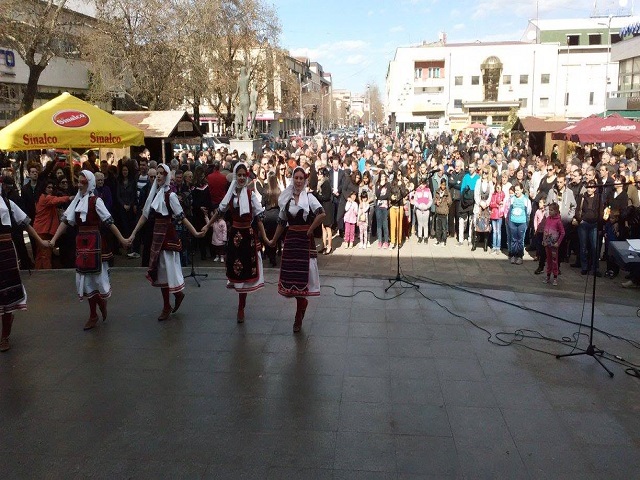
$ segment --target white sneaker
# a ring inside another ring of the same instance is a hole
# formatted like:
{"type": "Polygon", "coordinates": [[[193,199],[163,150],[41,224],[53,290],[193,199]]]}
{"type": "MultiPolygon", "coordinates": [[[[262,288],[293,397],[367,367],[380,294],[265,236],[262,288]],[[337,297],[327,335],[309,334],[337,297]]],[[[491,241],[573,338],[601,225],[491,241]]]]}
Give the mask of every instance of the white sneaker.
{"type": "Polygon", "coordinates": [[[218,262],[219,256],[215,256],[213,259],[213,262],[218,262]]]}
{"type": "Polygon", "coordinates": [[[371,246],[370,242],[368,240],[366,243],[366,248],[370,248],[371,246]]]}

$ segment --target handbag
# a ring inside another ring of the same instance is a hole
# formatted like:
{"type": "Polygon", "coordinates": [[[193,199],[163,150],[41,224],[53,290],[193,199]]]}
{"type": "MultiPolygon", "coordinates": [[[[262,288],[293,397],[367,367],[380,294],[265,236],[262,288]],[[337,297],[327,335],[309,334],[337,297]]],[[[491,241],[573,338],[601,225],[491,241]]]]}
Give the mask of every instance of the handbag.
{"type": "Polygon", "coordinates": [[[490,213],[489,208],[485,208],[480,210],[477,216],[476,221],[476,232],[487,232],[491,231],[491,224],[490,213]]]}

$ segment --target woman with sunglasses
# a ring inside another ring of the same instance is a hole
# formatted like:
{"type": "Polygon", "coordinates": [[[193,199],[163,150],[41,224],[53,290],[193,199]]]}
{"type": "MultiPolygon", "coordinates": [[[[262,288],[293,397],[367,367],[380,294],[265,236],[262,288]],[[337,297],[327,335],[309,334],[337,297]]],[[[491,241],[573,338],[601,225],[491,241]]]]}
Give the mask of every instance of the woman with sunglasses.
{"type": "Polygon", "coordinates": [[[96,307],[100,309],[103,321],[107,319],[107,300],[111,295],[111,289],[108,271],[108,262],[113,255],[108,246],[105,236],[100,234],[100,224],[105,223],[125,249],[130,243],[121,234],[114,222],[112,215],[107,209],[102,199],[96,196],[94,192],[96,185],[94,173],[84,169],[78,176],[78,192],[62,216],[62,221],[49,243],[49,247],[54,247],[58,239],[66,231],[68,226],[77,227],[78,231],[76,238],[76,288],[80,300],[87,297],[90,310],[90,317],[84,326],[84,330],[91,330],[97,325],[98,319],[96,307]]]}
{"type": "Polygon", "coordinates": [[[276,167],[276,179],[281,193],[286,188],[289,183],[286,175],[287,167],[286,163],[280,161],[276,167]]]}

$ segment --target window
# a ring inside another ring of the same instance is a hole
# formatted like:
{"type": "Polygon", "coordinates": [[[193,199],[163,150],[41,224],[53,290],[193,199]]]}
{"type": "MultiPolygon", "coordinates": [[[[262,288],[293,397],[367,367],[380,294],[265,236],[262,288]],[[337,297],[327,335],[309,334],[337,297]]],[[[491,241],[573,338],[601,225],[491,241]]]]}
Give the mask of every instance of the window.
{"type": "Polygon", "coordinates": [[[528,84],[528,75],[520,75],[520,84],[528,84]]]}
{"type": "Polygon", "coordinates": [[[565,100],[564,105],[567,106],[569,105],[569,92],[566,92],[565,95],[565,100]]]}
{"type": "Polygon", "coordinates": [[[460,86],[463,85],[463,77],[461,76],[456,76],[455,79],[455,84],[456,86],[460,86]]]}
{"type": "Polygon", "coordinates": [[[541,97],[540,100],[540,108],[548,108],[549,106],[549,98],[547,97],[541,97]]]}
{"type": "Polygon", "coordinates": [[[619,33],[612,33],[610,36],[610,43],[613,44],[617,43],[621,41],[621,38],[619,33]]]}
{"type": "Polygon", "coordinates": [[[511,75],[503,75],[503,84],[506,85],[511,85],[511,75]]]}
{"type": "Polygon", "coordinates": [[[589,34],[589,45],[600,45],[602,42],[602,36],[599,32],[598,34],[589,34]]]}
{"type": "Polygon", "coordinates": [[[526,108],[528,104],[527,98],[520,98],[519,100],[520,104],[520,108],[526,108]]]}
{"type": "Polygon", "coordinates": [[[550,82],[550,74],[541,74],[541,84],[549,84],[550,82]]]}
{"type": "Polygon", "coordinates": [[[471,79],[471,85],[479,85],[479,76],[472,76],[471,79]]]}
{"type": "Polygon", "coordinates": [[[594,92],[590,92],[589,95],[589,105],[594,105],[594,92]]]}
{"type": "Polygon", "coordinates": [[[422,78],[422,68],[416,68],[415,71],[415,79],[419,79],[422,78]]]}
{"type": "Polygon", "coordinates": [[[576,46],[580,44],[580,35],[578,34],[574,35],[567,35],[567,45],[570,46],[576,46]]]}
{"type": "Polygon", "coordinates": [[[462,99],[454,99],[454,108],[459,108],[459,109],[463,108],[462,99]]]}
{"type": "Polygon", "coordinates": [[[440,68],[438,67],[429,67],[428,70],[428,78],[441,78],[440,75],[440,68]]]}

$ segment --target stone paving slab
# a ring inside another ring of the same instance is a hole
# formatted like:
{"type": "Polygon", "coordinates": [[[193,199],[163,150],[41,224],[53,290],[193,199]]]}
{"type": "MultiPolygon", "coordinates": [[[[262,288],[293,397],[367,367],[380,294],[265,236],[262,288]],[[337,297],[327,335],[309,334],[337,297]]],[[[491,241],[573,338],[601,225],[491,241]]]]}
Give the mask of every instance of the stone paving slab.
{"type": "MultiPolygon", "coordinates": [[[[235,324],[236,295],[226,289],[222,267],[199,269],[209,275],[198,289],[190,278],[184,305],[170,320],[159,324],[160,292],[148,285],[140,268],[114,268],[111,273],[114,294],[109,304],[109,320],[90,332],[81,331],[89,308],[75,297],[72,271],[34,272],[24,278],[29,297],[29,311],[17,313],[10,352],[0,355],[0,459],[4,478],[266,478],[355,479],[634,478],[640,470],[640,382],[615,363],[604,361],[616,374],[612,380],[590,356],[557,360],[554,356],[523,348],[521,344],[553,353],[568,353],[572,346],[535,339],[519,339],[511,346],[492,345],[497,333],[527,328],[561,341],[587,329],[579,324],[584,303],[569,280],[551,294],[536,288],[524,291],[493,287],[459,289],[421,282],[419,290],[394,286],[385,294],[387,272],[349,276],[346,268],[337,277],[326,272],[350,260],[338,254],[321,258],[322,296],[311,299],[301,335],[291,334],[295,303],[276,294],[276,269],[267,269],[267,287],[249,296],[245,325],[235,324]]],[[[637,299],[619,300],[608,292],[596,306],[596,344],[610,353],[640,364],[639,349],[615,335],[638,341],[637,299]]],[[[502,260],[499,269],[517,271],[516,281],[527,277],[528,261],[519,269],[502,260]]],[[[578,346],[585,347],[587,338],[580,335],[578,346]]]]}

